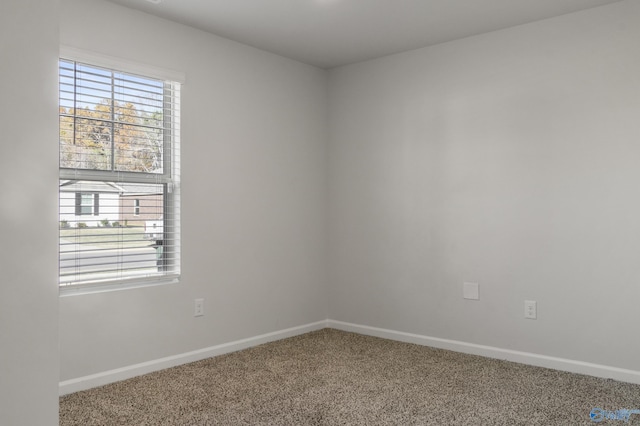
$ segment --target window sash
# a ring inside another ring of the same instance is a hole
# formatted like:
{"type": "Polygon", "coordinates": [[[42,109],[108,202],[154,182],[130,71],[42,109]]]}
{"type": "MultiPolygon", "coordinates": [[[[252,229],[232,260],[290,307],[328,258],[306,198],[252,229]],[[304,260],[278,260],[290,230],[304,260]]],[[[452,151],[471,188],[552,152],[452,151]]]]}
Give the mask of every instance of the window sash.
{"type": "Polygon", "coordinates": [[[172,168],[177,153],[171,151],[178,136],[180,83],[157,80],[102,67],[61,59],[60,64],[61,75],[60,92],[61,151],[60,168],[66,179],[72,174],[85,173],[82,177],[112,179],[107,174],[117,174],[128,179],[152,181],[161,175],[165,182],[172,179],[175,172],[172,168]],[[161,98],[149,103],[132,99],[132,95],[122,95],[128,90],[138,91],[125,86],[116,88],[116,79],[123,81],[136,80],[138,85],[145,84],[140,80],[156,81],[154,95],[161,98]],[[109,79],[108,89],[96,87],[97,82],[84,76],[87,68],[93,69],[105,79],[109,79]],[[157,167],[151,170],[124,170],[119,162],[122,157],[126,164],[134,161],[137,166],[150,167],[149,161],[157,167]],[[132,152],[122,152],[119,148],[125,138],[131,138],[127,145],[132,152]],[[138,159],[140,152],[159,161],[146,158],[138,159]],[[155,114],[162,114],[161,124],[155,114]],[[95,160],[102,163],[99,167],[94,165],[95,160]],[[71,160],[75,161],[77,165],[66,164],[71,160]],[[96,152],[81,154],[83,150],[96,152]],[[152,139],[159,139],[155,144],[152,139]]]}
{"type": "Polygon", "coordinates": [[[160,184],[148,185],[122,183],[111,186],[99,181],[71,182],[61,181],[60,200],[60,282],[62,286],[121,280],[129,278],[150,278],[179,273],[179,221],[167,206],[172,197],[167,193],[168,186],[160,184]],[[76,216],[74,210],[79,193],[81,198],[85,187],[94,191],[99,187],[104,188],[99,199],[103,201],[102,216],[76,216]],[[135,216],[136,211],[132,200],[139,200],[139,216],[135,216]]]}

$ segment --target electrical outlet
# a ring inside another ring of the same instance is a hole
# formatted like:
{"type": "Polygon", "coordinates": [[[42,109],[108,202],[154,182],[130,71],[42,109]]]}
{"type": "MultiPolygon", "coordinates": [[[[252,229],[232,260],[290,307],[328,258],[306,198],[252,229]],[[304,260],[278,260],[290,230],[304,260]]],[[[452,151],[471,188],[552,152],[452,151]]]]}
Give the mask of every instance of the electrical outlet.
{"type": "Polygon", "coordinates": [[[537,319],[537,301],[525,300],[525,310],[524,317],[528,319],[537,319]]]}
{"type": "Polygon", "coordinates": [[[202,299],[195,299],[194,302],[194,317],[203,316],[204,316],[204,299],[200,298],[202,299]]]}

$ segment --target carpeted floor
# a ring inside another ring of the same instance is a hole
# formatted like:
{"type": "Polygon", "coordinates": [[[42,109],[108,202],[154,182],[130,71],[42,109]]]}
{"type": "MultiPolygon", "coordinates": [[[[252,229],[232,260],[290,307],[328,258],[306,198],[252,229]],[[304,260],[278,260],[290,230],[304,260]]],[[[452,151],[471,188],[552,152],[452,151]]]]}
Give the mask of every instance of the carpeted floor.
{"type": "MultiPolygon", "coordinates": [[[[594,425],[589,414],[595,406],[612,412],[623,409],[640,409],[640,386],[501,361],[328,329],[296,337],[134,378],[102,387],[65,396],[60,399],[60,425],[105,426],[118,425],[399,425],[594,425]]],[[[632,414],[629,421],[606,419],[599,424],[640,424],[640,414],[632,414]]]]}

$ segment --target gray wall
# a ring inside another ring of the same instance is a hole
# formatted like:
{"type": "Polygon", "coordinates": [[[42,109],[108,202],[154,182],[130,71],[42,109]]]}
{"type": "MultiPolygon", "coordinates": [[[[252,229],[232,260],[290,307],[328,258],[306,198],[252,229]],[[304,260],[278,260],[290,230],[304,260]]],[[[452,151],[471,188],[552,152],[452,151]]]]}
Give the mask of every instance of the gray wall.
{"type": "Polygon", "coordinates": [[[57,425],[58,401],[58,329],[57,250],[57,127],[57,87],[58,23],[56,19],[58,8],[56,0],[3,0],[0,4],[0,147],[0,261],[2,280],[0,287],[0,424],[14,426],[57,425]]]}
{"type": "Polygon", "coordinates": [[[640,2],[626,1],[599,8],[332,70],[330,74],[329,217],[330,230],[329,319],[636,370],[640,370],[640,340],[634,338],[640,319],[638,300],[640,293],[640,166],[640,2]],[[462,299],[464,281],[480,283],[480,301],[462,299]],[[525,298],[538,301],[538,320],[523,319],[525,298]]]}
{"type": "Polygon", "coordinates": [[[326,319],[325,228],[326,73],[318,69],[103,1],[61,0],[60,33],[61,44],[186,73],[186,82],[182,91],[182,279],[180,284],[80,296],[65,296],[60,299],[61,380],[67,380],[326,319]],[[205,298],[205,317],[193,318],[194,298],[205,298]]]}
{"type": "Polygon", "coordinates": [[[0,115],[3,119],[0,204],[2,286],[0,292],[0,425],[56,425],[58,382],[327,318],[640,370],[636,335],[640,240],[638,169],[640,92],[639,3],[631,1],[330,71],[328,102],[326,72],[104,2],[62,0],[59,38],[56,0],[7,1],[0,6],[0,115]],[[56,60],[60,43],[187,73],[183,94],[183,281],[176,285],[63,298],[58,302],[56,279],[57,222],[56,60]],[[480,282],[481,301],[466,301],[461,298],[463,280],[480,282]],[[522,319],[524,298],[539,302],[539,320],[522,319]],[[206,317],[193,319],[193,298],[206,298],[206,317]]]}

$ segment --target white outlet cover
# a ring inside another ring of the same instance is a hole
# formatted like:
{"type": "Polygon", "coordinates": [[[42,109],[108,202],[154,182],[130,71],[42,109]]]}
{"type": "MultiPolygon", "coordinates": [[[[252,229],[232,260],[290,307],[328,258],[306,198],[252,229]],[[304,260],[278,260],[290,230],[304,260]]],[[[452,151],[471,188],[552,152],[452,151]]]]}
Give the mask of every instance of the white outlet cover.
{"type": "Polygon", "coordinates": [[[463,287],[463,295],[464,299],[477,300],[479,300],[479,285],[478,283],[468,282],[464,282],[463,287]]]}
{"type": "Polygon", "coordinates": [[[194,302],[194,315],[195,317],[204,316],[204,299],[195,299],[194,302]]]}
{"type": "Polygon", "coordinates": [[[525,300],[525,313],[524,317],[528,319],[537,319],[537,302],[535,301],[529,300],[525,300]]]}

